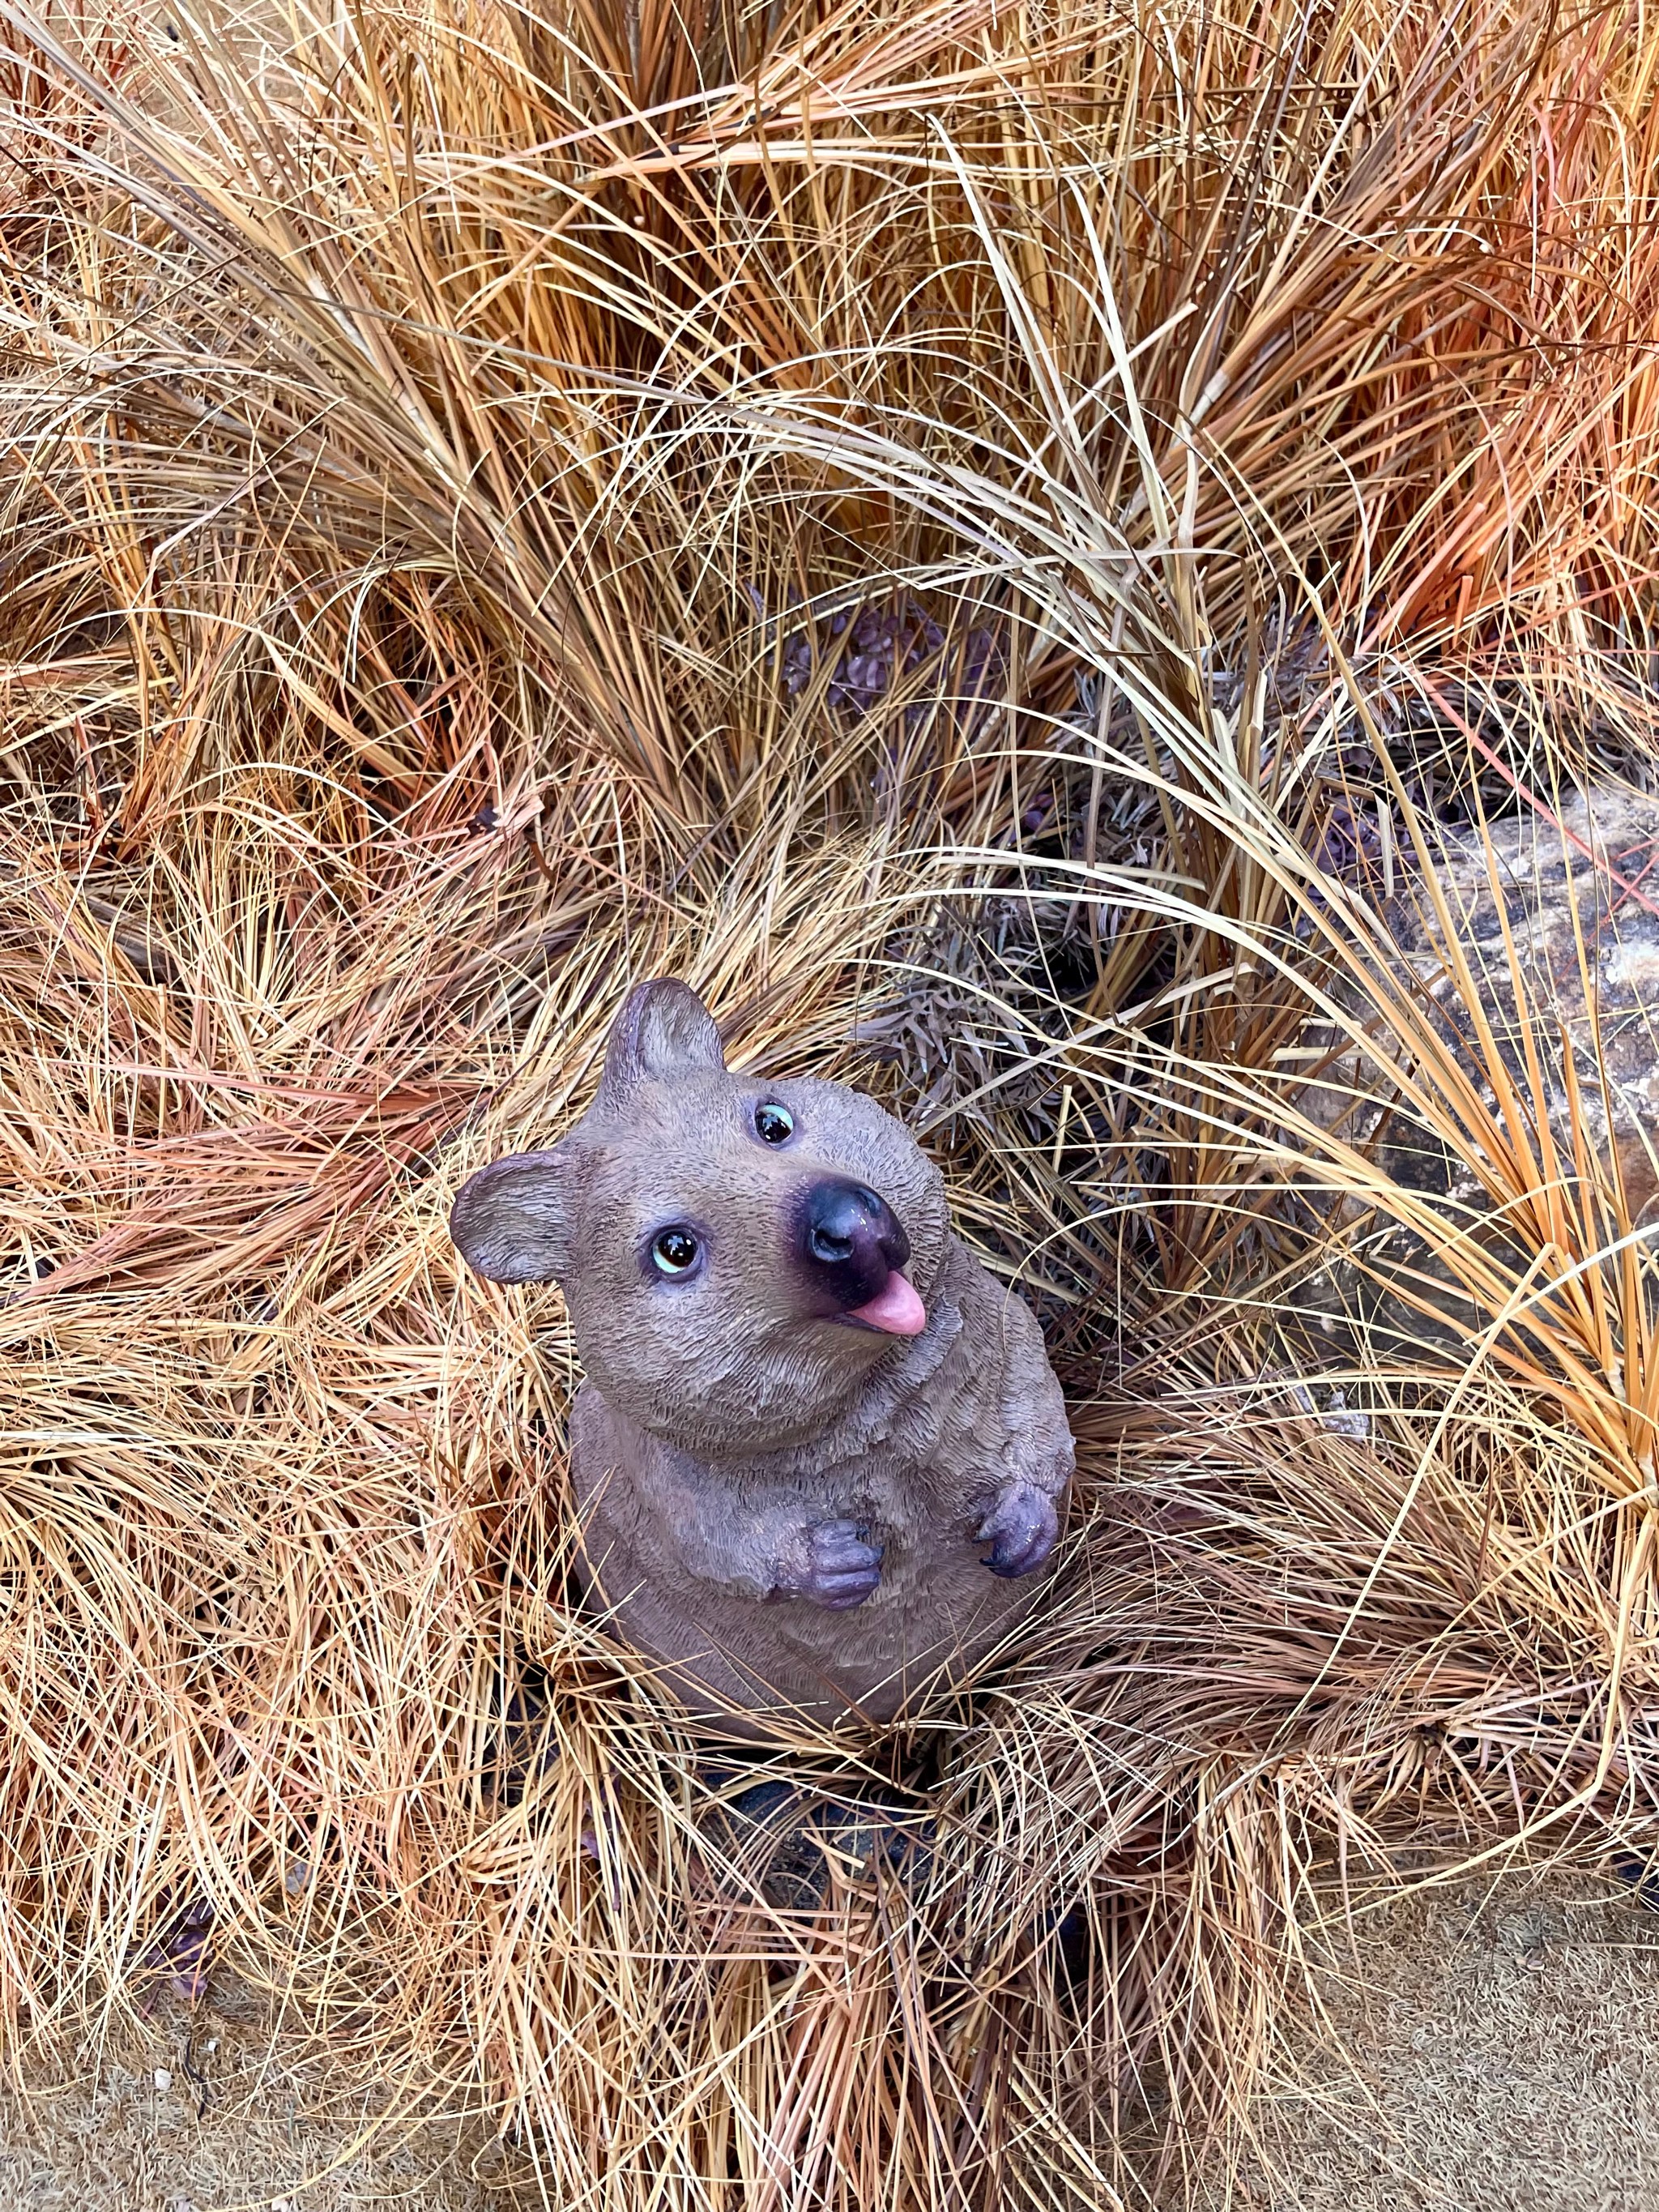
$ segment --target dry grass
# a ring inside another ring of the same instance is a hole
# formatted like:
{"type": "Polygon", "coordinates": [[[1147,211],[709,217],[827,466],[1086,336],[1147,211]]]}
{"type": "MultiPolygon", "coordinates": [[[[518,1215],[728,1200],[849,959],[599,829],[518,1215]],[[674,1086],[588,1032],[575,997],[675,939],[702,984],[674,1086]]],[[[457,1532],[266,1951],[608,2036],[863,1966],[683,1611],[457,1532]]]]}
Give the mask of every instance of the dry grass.
{"type": "Polygon", "coordinates": [[[1406,865],[1449,791],[1475,807],[1595,759],[1644,770],[1650,749],[1656,52],[1627,9],[939,5],[521,10],[487,0],[339,11],[9,10],[4,231],[3,1138],[9,1171],[0,1589],[0,1991],[9,2051],[136,1988],[205,1900],[216,1953],[381,2075],[520,2124],[560,2205],[1099,2205],[1233,2118],[1297,1970],[1306,1869],[1328,1844],[1372,1875],[1408,1826],[1479,1855],[1546,1833],[1585,1850],[1650,1826],[1658,1356],[1646,1249],[1617,1166],[1560,1133],[1548,1016],[1516,987],[1522,1053],[1447,1025],[1401,975],[1372,908],[1318,864],[1382,799],[1406,865]],[[722,1858],[708,1770],[634,1667],[564,1606],[560,1443],[571,1366],[556,1297],[499,1294],[462,1275],[442,1224],[467,1167],[556,1127],[582,1097],[624,981],[665,969],[708,989],[739,1053],[879,1081],[945,1154],[967,1231],[1042,1295],[1076,1404],[1085,1480],[1065,1577],[974,1710],[890,1742],[803,1746],[795,1774],[901,1795],[933,1824],[926,1856],[792,1914],[722,1858]],[[1308,1252],[1378,1212],[1411,1230],[1464,1294],[1460,1349],[1355,1356],[1367,1434],[1334,1431],[1288,1382],[1278,1315],[1308,1252]],[[1305,1109],[1306,1035],[1336,1025],[1342,1079],[1389,1094],[1465,1164],[1506,1237],[1390,1181],[1371,1151],[1305,1109]]]}

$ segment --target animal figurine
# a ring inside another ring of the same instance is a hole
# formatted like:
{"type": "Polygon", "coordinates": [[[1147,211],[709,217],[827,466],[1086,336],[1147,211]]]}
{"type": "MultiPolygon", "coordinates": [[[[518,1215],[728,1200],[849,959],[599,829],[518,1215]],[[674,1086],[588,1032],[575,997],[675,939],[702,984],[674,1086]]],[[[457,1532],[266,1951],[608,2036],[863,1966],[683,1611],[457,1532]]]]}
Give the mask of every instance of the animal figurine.
{"type": "Polygon", "coordinates": [[[868,1097],[839,1082],[729,1072],[713,1018],[689,987],[661,979],[635,988],[615,1023],[595,1103],[554,1149],[502,1158],[471,1176],[454,1200],[450,1231],[471,1268],[493,1282],[559,1282],[586,1377],[571,1413],[572,1465],[586,1591],[685,1705],[732,1735],[754,1738],[851,1715],[880,1723],[912,1710],[929,1686],[957,1679],[1001,1640],[1026,1610],[1053,1547],[1075,1459],[1063,1401],[1034,1317],[951,1233],[941,1176],[899,1123],[868,1097]]]}

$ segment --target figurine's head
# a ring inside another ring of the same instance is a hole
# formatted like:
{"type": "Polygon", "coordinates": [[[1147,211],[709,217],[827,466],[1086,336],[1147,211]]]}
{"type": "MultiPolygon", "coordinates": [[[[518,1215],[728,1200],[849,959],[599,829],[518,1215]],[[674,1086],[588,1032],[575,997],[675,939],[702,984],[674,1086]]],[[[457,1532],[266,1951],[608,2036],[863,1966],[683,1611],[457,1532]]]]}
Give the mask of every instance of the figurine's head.
{"type": "Polygon", "coordinates": [[[475,1271],[496,1282],[559,1281],[585,1368],[614,1408],[665,1439],[713,1457],[764,1452],[811,1436],[855,1395],[872,1368],[927,1325],[926,1304],[941,1271],[949,1226],[941,1177],[899,1123],[867,1097],[842,1084],[809,1078],[776,1083],[726,1070],[717,1030],[700,999],[682,983],[656,980],[635,988],[615,1024],[595,1103],[555,1149],[502,1158],[477,1172],[459,1190],[450,1218],[453,1239],[475,1271]]]}

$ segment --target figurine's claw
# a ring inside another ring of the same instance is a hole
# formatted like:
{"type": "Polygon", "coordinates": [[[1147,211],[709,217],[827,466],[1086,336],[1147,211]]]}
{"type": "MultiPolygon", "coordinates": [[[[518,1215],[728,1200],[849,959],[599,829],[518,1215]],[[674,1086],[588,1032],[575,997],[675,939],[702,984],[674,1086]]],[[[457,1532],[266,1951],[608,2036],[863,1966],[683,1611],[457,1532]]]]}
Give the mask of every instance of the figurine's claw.
{"type": "Polygon", "coordinates": [[[868,1543],[866,1526],[848,1519],[813,1524],[804,1530],[790,1557],[781,1567],[772,1594],[775,1597],[800,1599],[830,1610],[848,1610],[864,1602],[878,1587],[882,1548],[868,1543]]]}
{"type": "Polygon", "coordinates": [[[1000,1495],[990,1516],[976,1531],[976,1540],[992,1545],[981,1563],[1000,1577],[1017,1578],[1042,1567],[1052,1551],[1058,1535],[1058,1517],[1053,1498],[1032,1483],[1017,1481],[1000,1495]]]}

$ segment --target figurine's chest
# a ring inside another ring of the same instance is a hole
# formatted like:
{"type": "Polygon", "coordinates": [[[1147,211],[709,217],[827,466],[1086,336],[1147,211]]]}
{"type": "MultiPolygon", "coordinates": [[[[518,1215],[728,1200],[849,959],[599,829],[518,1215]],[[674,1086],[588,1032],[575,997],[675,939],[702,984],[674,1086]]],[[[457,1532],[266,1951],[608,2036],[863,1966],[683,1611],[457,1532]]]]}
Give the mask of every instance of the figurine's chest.
{"type": "Polygon", "coordinates": [[[872,1520],[900,1536],[955,1526],[978,1501],[990,1498],[1004,1477],[1010,1441],[995,1420],[974,1419],[965,1407],[957,1419],[951,1407],[934,1407],[925,1421],[905,1425],[801,1473],[803,1492],[821,1505],[872,1520]]]}
{"type": "Polygon", "coordinates": [[[936,1555],[962,1543],[1006,1474],[1012,1443],[1005,1425],[986,1409],[949,1393],[936,1393],[924,1410],[902,1412],[842,1445],[756,1463],[710,1465],[614,1419],[589,1385],[581,1392],[573,1427],[572,1480],[584,1518],[603,1522],[609,1534],[640,1553],[673,1555],[686,1529],[738,1528],[771,1516],[805,1522],[851,1519],[878,1531],[885,1552],[884,1588],[907,1583],[936,1555]]]}

